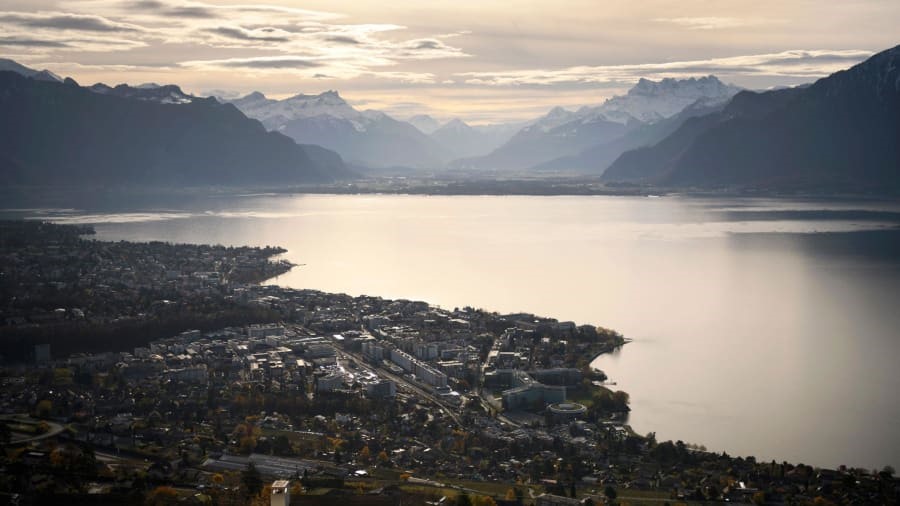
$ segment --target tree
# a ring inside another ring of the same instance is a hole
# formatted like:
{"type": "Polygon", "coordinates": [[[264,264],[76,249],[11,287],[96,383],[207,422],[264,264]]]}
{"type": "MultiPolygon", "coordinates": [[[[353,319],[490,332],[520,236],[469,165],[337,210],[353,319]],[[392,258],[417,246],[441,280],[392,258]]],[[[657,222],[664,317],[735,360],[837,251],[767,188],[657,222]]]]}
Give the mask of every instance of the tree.
{"type": "Polygon", "coordinates": [[[35,411],[37,417],[42,418],[48,418],[52,414],[53,406],[51,400],[45,399],[40,401],[36,404],[35,411]]]}
{"type": "Polygon", "coordinates": [[[146,504],[153,506],[167,506],[177,504],[178,500],[178,493],[174,488],[167,486],[158,486],[146,496],[146,504]]]}
{"type": "Polygon", "coordinates": [[[371,454],[370,450],[368,446],[364,446],[359,452],[358,457],[360,461],[364,463],[368,463],[369,462],[371,458],[371,454]]]}
{"type": "Polygon", "coordinates": [[[614,501],[617,496],[617,494],[616,490],[612,486],[608,485],[604,488],[604,494],[610,502],[614,501]]]}
{"type": "Polygon", "coordinates": [[[467,494],[464,493],[457,496],[456,505],[457,506],[474,506],[470,498],[467,494]]]}
{"type": "Polygon", "coordinates": [[[243,471],[241,479],[243,485],[246,490],[246,496],[249,497],[254,496],[259,494],[263,487],[263,481],[260,472],[256,468],[253,462],[249,462],[245,471],[243,471]]]}
{"type": "Polygon", "coordinates": [[[496,501],[492,497],[488,496],[475,496],[473,501],[474,506],[497,506],[496,501]]]}

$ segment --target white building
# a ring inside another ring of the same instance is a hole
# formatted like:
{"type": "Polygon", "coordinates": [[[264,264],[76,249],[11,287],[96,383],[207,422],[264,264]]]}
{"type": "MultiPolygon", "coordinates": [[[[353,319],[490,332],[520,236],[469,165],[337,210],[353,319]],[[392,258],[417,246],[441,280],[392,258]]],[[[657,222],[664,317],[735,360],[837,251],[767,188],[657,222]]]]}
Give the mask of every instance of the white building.
{"type": "Polygon", "coordinates": [[[270,506],[290,506],[290,492],[289,481],[285,480],[278,480],[273,482],[271,488],[271,497],[270,506]]]}
{"type": "Polygon", "coordinates": [[[316,392],[330,392],[342,388],[344,384],[344,375],[340,372],[336,371],[324,376],[320,377],[316,380],[316,392]]]}

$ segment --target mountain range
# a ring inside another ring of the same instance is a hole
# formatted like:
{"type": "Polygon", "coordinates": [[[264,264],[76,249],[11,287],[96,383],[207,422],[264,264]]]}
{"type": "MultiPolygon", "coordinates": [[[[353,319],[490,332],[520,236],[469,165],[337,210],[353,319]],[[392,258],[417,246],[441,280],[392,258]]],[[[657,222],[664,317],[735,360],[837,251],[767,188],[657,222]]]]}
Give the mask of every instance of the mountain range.
{"type": "Polygon", "coordinates": [[[640,80],[627,94],[613,97],[600,105],[571,111],[558,107],[527,123],[471,126],[456,118],[443,123],[423,114],[402,122],[380,111],[357,111],[335,91],[276,100],[257,92],[231,101],[193,96],[177,86],[153,84],[82,87],[47,70],[40,71],[0,58],[0,175],[11,184],[179,184],[216,185],[331,181],[354,176],[339,155],[359,166],[390,168],[458,168],[489,174],[497,170],[533,173],[566,171],[598,175],[608,184],[645,184],[682,188],[751,188],[759,190],[804,190],[900,193],[900,46],[879,53],[851,68],[803,86],[758,92],[742,91],[711,76],[687,79],[640,80]]]}
{"type": "Polygon", "coordinates": [[[400,166],[416,168],[433,168],[441,166],[453,156],[450,151],[409,123],[397,120],[380,111],[359,111],[352,107],[335,90],[316,95],[301,94],[281,100],[270,99],[258,91],[230,102],[249,117],[259,120],[267,129],[287,135],[298,142],[319,145],[337,152],[348,161],[357,165],[373,167],[389,167],[400,166]]]}
{"type": "Polygon", "coordinates": [[[723,83],[714,76],[679,80],[667,78],[657,82],[642,79],[624,95],[612,97],[599,106],[582,108],[572,111],[557,107],[523,128],[505,144],[486,156],[455,161],[454,165],[462,168],[496,170],[589,170],[601,173],[605,166],[628,148],[640,146],[648,140],[655,140],[666,128],[646,130],[646,126],[662,123],[690,107],[695,112],[727,102],[740,88],[723,83]]]}
{"type": "Polygon", "coordinates": [[[672,129],[643,127],[665,122],[690,107],[695,112],[722,104],[740,89],[723,83],[712,75],[703,78],[650,80],[642,79],[625,95],[613,97],[598,106],[571,111],[558,107],[541,117],[526,123],[470,126],[458,118],[442,123],[430,116],[422,114],[400,121],[380,111],[355,109],[334,90],[315,95],[301,94],[280,100],[268,98],[258,91],[236,99],[219,99],[236,106],[249,117],[260,120],[267,129],[285,134],[301,143],[317,144],[337,152],[356,166],[375,168],[403,167],[434,170],[445,167],[480,170],[581,170],[598,173],[625,150],[656,140],[672,129]]]}
{"type": "Polygon", "coordinates": [[[469,157],[486,155],[505,143],[517,133],[523,124],[518,123],[504,123],[472,126],[459,119],[453,119],[440,126],[429,135],[437,142],[452,152],[455,158],[469,157]]]}
{"type": "Polygon", "coordinates": [[[97,85],[90,88],[80,87],[72,78],[60,83],[38,72],[27,77],[18,71],[0,71],[0,174],[8,184],[50,185],[65,184],[235,185],[332,181],[352,175],[337,154],[318,146],[300,145],[280,134],[267,132],[259,122],[249,119],[234,107],[211,98],[189,97],[176,87],[139,88],[97,85]]]}
{"type": "Polygon", "coordinates": [[[667,137],[653,145],[625,153],[610,166],[602,178],[608,182],[638,182],[681,187],[748,187],[773,190],[860,191],[883,193],[900,193],[900,45],[877,54],[859,64],[821,79],[810,86],[756,93],[747,91],[737,94],[721,111],[687,120],[667,137]]]}
{"type": "Polygon", "coordinates": [[[9,59],[0,58],[0,71],[11,71],[33,79],[54,82],[61,82],[64,80],[61,77],[46,69],[40,71],[27,67],[9,59]]]}

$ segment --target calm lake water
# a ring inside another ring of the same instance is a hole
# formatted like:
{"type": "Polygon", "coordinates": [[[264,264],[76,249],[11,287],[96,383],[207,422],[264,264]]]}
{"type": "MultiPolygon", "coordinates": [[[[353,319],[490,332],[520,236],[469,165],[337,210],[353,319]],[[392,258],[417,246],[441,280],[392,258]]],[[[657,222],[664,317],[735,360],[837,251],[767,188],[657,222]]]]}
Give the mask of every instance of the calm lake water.
{"type": "Polygon", "coordinates": [[[640,433],[655,431],[658,438],[703,444],[712,450],[830,467],[842,464],[869,468],[900,464],[900,367],[900,205],[874,202],[612,197],[490,197],[261,195],[199,199],[161,209],[150,206],[121,212],[86,210],[34,210],[26,212],[64,222],[95,222],[99,239],[157,240],[248,245],[281,245],[289,250],[285,257],[301,266],[275,280],[285,286],[423,300],[445,307],[469,305],[502,312],[522,311],[615,328],[634,340],[614,355],[600,357],[595,363],[632,396],[631,425],[640,433]]]}

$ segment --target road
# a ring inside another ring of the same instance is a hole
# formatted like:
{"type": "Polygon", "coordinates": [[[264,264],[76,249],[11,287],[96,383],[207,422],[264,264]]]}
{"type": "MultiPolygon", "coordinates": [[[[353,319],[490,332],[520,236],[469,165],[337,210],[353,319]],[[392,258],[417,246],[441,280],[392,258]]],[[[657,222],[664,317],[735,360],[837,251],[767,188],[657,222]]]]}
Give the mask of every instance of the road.
{"type": "MultiPolygon", "coordinates": [[[[443,412],[449,416],[459,427],[463,427],[461,419],[458,413],[454,410],[459,408],[451,407],[426,390],[419,386],[400,376],[396,375],[381,368],[370,368],[378,375],[394,381],[399,387],[403,387],[430,401],[436,405],[442,408],[443,412]]],[[[342,353],[355,359],[360,364],[367,364],[362,355],[352,352],[335,348],[338,353],[342,353]]]]}
{"type": "Polygon", "coordinates": [[[30,425],[36,425],[42,422],[47,423],[50,427],[47,432],[34,436],[23,438],[15,438],[16,432],[12,431],[14,436],[11,440],[9,444],[22,444],[40,440],[56,436],[64,430],[64,426],[57,423],[44,420],[39,420],[33,419],[26,415],[0,415],[0,421],[8,422],[12,423],[30,425]]]}

